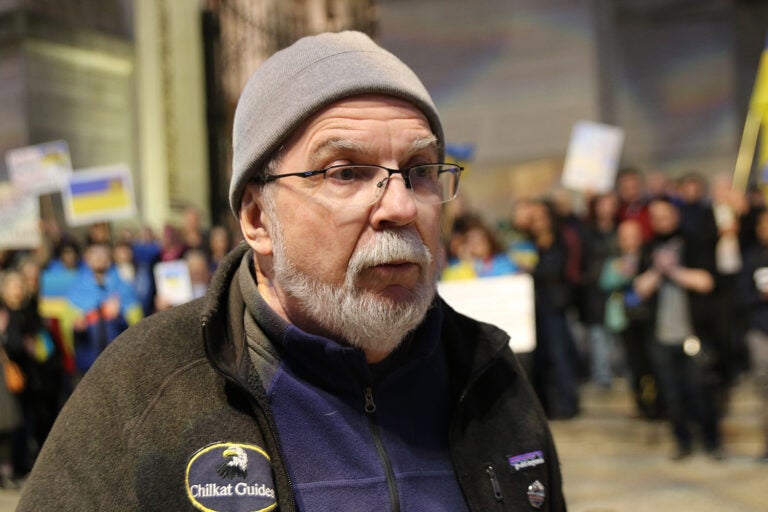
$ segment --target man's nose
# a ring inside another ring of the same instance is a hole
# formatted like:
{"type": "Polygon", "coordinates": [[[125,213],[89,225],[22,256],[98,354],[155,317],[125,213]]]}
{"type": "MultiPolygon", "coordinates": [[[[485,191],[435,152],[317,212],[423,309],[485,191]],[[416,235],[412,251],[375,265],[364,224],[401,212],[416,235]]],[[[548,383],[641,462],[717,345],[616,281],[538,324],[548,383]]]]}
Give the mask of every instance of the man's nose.
{"type": "Polygon", "coordinates": [[[387,225],[394,225],[399,226],[406,225],[416,220],[418,211],[416,201],[412,191],[406,185],[404,177],[400,174],[392,174],[383,184],[383,190],[374,208],[371,219],[374,226],[378,228],[387,225]]]}

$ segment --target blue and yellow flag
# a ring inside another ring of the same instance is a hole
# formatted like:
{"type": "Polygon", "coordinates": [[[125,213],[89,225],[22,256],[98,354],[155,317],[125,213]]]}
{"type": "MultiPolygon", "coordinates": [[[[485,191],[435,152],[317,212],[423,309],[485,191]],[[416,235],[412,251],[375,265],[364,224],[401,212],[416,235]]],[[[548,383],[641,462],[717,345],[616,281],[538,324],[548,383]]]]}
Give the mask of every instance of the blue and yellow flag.
{"type": "Polygon", "coordinates": [[[750,111],[756,113],[760,120],[761,127],[760,144],[760,150],[758,160],[760,168],[768,164],[768,38],[767,36],[763,49],[760,60],[749,107],[750,111]]]}
{"type": "Polygon", "coordinates": [[[758,165],[764,172],[768,163],[768,36],[764,44],[750,101],[736,163],[733,181],[734,190],[746,191],[754,160],[756,147],[759,146],[758,165]]]}
{"type": "Polygon", "coordinates": [[[123,182],[119,177],[105,177],[71,184],[72,207],[75,214],[87,214],[115,208],[126,207],[130,205],[130,197],[125,189],[123,182]]]}

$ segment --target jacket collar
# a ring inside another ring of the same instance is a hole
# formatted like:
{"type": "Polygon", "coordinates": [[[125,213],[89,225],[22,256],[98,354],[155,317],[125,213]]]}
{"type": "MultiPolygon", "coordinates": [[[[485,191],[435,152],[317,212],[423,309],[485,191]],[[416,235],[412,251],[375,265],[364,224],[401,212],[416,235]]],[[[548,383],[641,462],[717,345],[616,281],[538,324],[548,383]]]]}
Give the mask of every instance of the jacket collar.
{"type": "Polygon", "coordinates": [[[259,343],[267,343],[266,350],[273,351],[292,368],[308,379],[320,381],[324,386],[341,389],[353,389],[362,385],[369,385],[384,379],[397,369],[424,359],[433,354],[439,345],[442,316],[442,310],[432,307],[415,332],[409,334],[403,342],[383,361],[374,365],[368,365],[362,349],[337,342],[333,339],[307,332],[287,322],[268,306],[259,294],[251,269],[252,261],[250,257],[244,257],[237,276],[246,309],[256,323],[256,327],[246,327],[249,338],[259,343]]]}
{"type": "MultiPolygon", "coordinates": [[[[234,378],[241,380],[248,379],[248,358],[243,356],[245,352],[245,335],[243,325],[245,307],[243,295],[237,274],[243,259],[250,247],[242,242],[238,247],[232,250],[220,264],[212,279],[208,292],[205,297],[201,321],[205,335],[205,351],[215,367],[234,378]]],[[[455,312],[440,297],[436,297],[425,322],[418,329],[427,329],[439,335],[430,337],[430,343],[417,347],[416,358],[428,354],[442,340],[457,389],[463,389],[473,376],[482,372],[507,346],[509,338],[504,332],[491,325],[480,323],[455,312]]],[[[345,353],[341,358],[358,368],[362,355],[354,355],[355,349],[345,347],[322,337],[312,350],[325,352],[332,343],[331,352],[345,353]]],[[[315,338],[294,327],[285,331],[281,343],[291,351],[298,350],[315,338]]],[[[383,363],[382,371],[387,364],[394,365],[401,362],[398,358],[410,349],[411,344],[407,341],[383,363]]],[[[379,373],[374,370],[375,374],[357,373],[364,379],[375,379],[379,373]]]]}
{"type": "Polygon", "coordinates": [[[251,249],[247,244],[241,243],[222,260],[213,276],[207,292],[203,299],[203,308],[200,319],[203,332],[205,351],[213,366],[232,378],[247,379],[247,375],[242,375],[242,365],[244,349],[244,334],[242,322],[244,308],[236,275],[243,256],[251,249]],[[229,321],[238,317],[240,321],[229,321]]]}

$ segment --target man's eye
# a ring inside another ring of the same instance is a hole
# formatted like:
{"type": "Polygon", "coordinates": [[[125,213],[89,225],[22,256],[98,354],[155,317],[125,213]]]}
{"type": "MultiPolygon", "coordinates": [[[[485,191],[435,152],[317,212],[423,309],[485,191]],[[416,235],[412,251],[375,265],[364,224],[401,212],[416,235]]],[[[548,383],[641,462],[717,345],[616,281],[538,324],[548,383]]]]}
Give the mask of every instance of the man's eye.
{"type": "Polygon", "coordinates": [[[372,175],[375,174],[376,169],[374,168],[363,166],[344,166],[346,167],[335,168],[327,172],[327,177],[334,180],[344,182],[357,181],[362,182],[370,180],[372,175]]]}
{"type": "Polygon", "coordinates": [[[336,169],[333,175],[334,178],[339,180],[346,181],[350,181],[359,178],[359,173],[356,168],[352,167],[343,167],[345,168],[336,169]]]}
{"type": "Polygon", "coordinates": [[[430,165],[413,166],[410,171],[410,177],[413,179],[419,179],[436,180],[438,176],[438,166],[430,165]]]}

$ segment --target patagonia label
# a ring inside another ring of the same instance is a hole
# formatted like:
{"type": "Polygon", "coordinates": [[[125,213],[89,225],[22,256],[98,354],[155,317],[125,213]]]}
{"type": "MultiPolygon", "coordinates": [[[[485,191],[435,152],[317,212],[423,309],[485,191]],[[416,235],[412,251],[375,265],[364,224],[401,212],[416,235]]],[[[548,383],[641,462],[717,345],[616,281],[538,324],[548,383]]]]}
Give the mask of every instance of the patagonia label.
{"type": "Polygon", "coordinates": [[[519,455],[508,457],[508,463],[510,468],[517,472],[526,469],[541,465],[545,463],[543,452],[540,450],[535,451],[519,455]]]}

